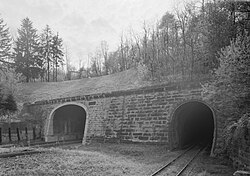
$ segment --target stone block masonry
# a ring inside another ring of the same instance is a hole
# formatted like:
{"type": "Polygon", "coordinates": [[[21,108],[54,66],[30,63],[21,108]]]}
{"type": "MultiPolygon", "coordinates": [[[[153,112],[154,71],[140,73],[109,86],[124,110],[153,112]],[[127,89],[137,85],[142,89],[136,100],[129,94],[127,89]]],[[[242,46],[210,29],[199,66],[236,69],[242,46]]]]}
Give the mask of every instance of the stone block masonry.
{"type": "Polygon", "coordinates": [[[170,85],[172,86],[160,86],[148,87],[141,89],[125,91],[120,91],[102,94],[88,95],[73,97],[69,97],[44,101],[34,102],[36,103],[27,105],[26,111],[34,118],[41,121],[45,130],[51,110],[66,102],[74,102],[85,105],[87,109],[86,110],[88,114],[88,123],[87,138],[90,139],[97,137],[107,137],[112,134],[115,134],[121,140],[137,142],[147,142],[168,143],[168,128],[171,118],[171,114],[174,108],[181,102],[194,99],[201,99],[201,89],[196,85],[191,88],[190,86],[170,85]]]}
{"type": "MultiPolygon", "coordinates": [[[[87,113],[87,135],[85,140],[90,141],[96,138],[107,138],[114,137],[124,141],[155,143],[160,143],[167,144],[170,140],[170,123],[174,111],[178,106],[184,102],[195,100],[199,100],[202,101],[202,97],[200,84],[194,83],[188,83],[190,84],[161,85],[123,91],[118,91],[106,93],[87,95],[81,95],[74,97],[68,97],[57,99],[41,101],[38,101],[32,104],[26,104],[23,113],[27,113],[42,124],[45,133],[52,110],[66,103],[73,103],[83,105],[87,108],[85,110],[87,113]]],[[[219,128],[223,129],[222,123],[219,128]]]]}

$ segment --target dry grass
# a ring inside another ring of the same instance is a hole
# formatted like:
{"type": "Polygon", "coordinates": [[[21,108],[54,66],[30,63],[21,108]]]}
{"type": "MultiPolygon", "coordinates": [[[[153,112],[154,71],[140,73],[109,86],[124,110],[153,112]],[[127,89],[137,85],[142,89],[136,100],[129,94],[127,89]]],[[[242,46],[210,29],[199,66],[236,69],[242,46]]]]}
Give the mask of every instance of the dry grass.
{"type": "Polygon", "coordinates": [[[146,166],[146,164],[133,161],[132,160],[122,156],[116,157],[105,154],[99,152],[91,151],[61,150],[63,149],[53,149],[45,153],[26,156],[18,157],[0,160],[0,175],[18,175],[22,176],[31,175],[87,175],[91,176],[104,175],[118,176],[122,175],[126,176],[129,175],[133,175],[137,176],[147,174],[143,170],[146,166]]]}
{"type": "Polygon", "coordinates": [[[143,81],[140,76],[136,69],[131,69],[126,71],[110,75],[99,77],[87,78],[76,80],[60,82],[43,82],[27,83],[23,83],[19,85],[19,91],[18,102],[33,102],[42,100],[46,100],[64,97],[76,96],[83,95],[99,93],[104,93],[108,92],[140,88],[152,84],[147,81],[143,81]]]}
{"type": "Polygon", "coordinates": [[[131,175],[131,170],[135,170],[136,165],[134,163],[128,162],[124,160],[115,159],[106,155],[97,152],[85,151],[70,151],[58,149],[54,149],[42,154],[38,154],[27,156],[18,157],[6,159],[1,159],[0,164],[1,166],[0,175],[18,175],[22,176],[31,175],[88,175],[92,176],[97,175],[131,175]]]}
{"type": "Polygon", "coordinates": [[[139,145],[129,144],[104,144],[96,143],[89,146],[73,147],[69,148],[79,148],[74,150],[60,149],[54,149],[48,150],[44,153],[27,156],[0,159],[0,175],[18,175],[22,176],[31,175],[80,175],[97,176],[101,175],[122,176],[143,176],[148,175],[163,164],[166,159],[167,153],[164,146],[139,145]]]}
{"type": "Polygon", "coordinates": [[[194,169],[193,169],[195,173],[199,173],[196,175],[201,176],[229,176],[234,174],[235,169],[233,169],[232,164],[231,162],[224,158],[217,157],[217,158],[207,156],[210,154],[206,153],[203,153],[198,159],[196,162],[194,169]]]}
{"type": "MultiPolygon", "coordinates": [[[[11,158],[4,158],[0,159],[0,174],[5,176],[14,175],[26,176],[27,175],[61,175],[65,176],[76,175],[100,176],[104,175],[111,176],[146,176],[151,174],[163,165],[181,152],[181,151],[170,152],[166,150],[166,146],[161,146],[141,144],[120,144],[98,143],[92,143],[92,144],[85,146],[78,145],[66,146],[61,149],[57,148],[51,149],[40,149],[46,151],[45,153],[36,154],[27,156],[23,156],[11,158]]],[[[224,160],[220,160],[213,158],[209,158],[205,154],[200,160],[196,162],[193,171],[193,175],[208,176],[223,175],[227,176],[232,175],[233,171],[231,168],[225,165],[224,160]]]]}
{"type": "Polygon", "coordinates": [[[197,174],[197,176],[211,176],[211,174],[210,174],[205,171],[202,172],[197,174]]]}

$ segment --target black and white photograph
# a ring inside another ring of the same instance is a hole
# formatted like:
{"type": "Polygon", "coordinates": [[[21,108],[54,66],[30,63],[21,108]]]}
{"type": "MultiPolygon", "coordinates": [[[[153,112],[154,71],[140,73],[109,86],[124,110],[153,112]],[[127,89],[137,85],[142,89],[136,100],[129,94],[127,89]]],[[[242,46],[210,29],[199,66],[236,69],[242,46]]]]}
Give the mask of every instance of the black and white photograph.
{"type": "Polygon", "coordinates": [[[0,0],[0,176],[250,176],[250,0],[0,0]]]}

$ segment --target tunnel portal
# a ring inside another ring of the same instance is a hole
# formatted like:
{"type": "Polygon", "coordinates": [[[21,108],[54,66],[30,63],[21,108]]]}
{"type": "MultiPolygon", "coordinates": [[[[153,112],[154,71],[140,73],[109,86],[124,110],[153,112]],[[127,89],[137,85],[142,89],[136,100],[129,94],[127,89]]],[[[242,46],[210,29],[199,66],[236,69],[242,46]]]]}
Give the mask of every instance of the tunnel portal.
{"type": "Polygon", "coordinates": [[[81,106],[75,105],[65,105],[55,110],[53,118],[53,135],[64,139],[65,140],[82,139],[83,137],[85,127],[86,119],[86,111],[81,106]]]}
{"type": "Polygon", "coordinates": [[[209,149],[211,150],[213,144],[214,132],[214,119],[212,110],[206,105],[203,103],[195,101],[191,102],[190,102],[183,104],[176,109],[174,113],[172,121],[173,133],[172,139],[173,141],[173,148],[177,148],[182,149],[194,144],[199,144],[208,145],[209,149]]]}

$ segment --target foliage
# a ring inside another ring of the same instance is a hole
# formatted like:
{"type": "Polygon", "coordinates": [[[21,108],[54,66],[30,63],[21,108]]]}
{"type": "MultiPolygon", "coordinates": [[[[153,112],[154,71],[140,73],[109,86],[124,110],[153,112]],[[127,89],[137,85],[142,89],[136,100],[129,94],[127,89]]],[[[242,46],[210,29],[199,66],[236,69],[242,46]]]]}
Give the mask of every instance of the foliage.
{"type": "Polygon", "coordinates": [[[15,42],[15,48],[14,46],[15,54],[15,64],[16,70],[18,73],[22,73],[26,78],[26,82],[28,82],[32,79],[38,78],[39,75],[40,65],[38,64],[40,59],[39,50],[37,30],[34,28],[32,23],[29,18],[26,18],[22,20],[21,28],[19,29],[18,30],[18,37],[16,41],[15,42]]]}
{"type": "Polygon", "coordinates": [[[53,69],[53,81],[57,81],[58,74],[58,70],[59,64],[63,65],[63,55],[64,57],[63,48],[63,41],[61,37],[60,39],[58,32],[57,34],[53,36],[52,41],[52,53],[53,69]]]}
{"type": "Polygon", "coordinates": [[[238,35],[235,40],[232,40],[229,46],[223,48],[219,54],[218,61],[219,59],[219,67],[215,70],[214,75],[214,79],[209,83],[203,86],[203,92],[205,97],[213,106],[217,108],[218,115],[221,119],[225,119],[224,124],[222,125],[226,126],[223,137],[225,144],[223,150],[228,152],[229,156],[234,158],[238,156],[239,149],[246,150],[245,146],[249,146],[249,130],[250,125],[249,110],[250,104],[249,100],[250,96],[249,89],[250,91],[250,71],[249,73],[250,65],[250,37],[247,32],[243,35],[238,35]]]}
{"type": "Polygon", "coordinates": [[[203,92],[207,99],[217,107],[222,116],[229,118],[236,119],[242,114],[246,112],[249,105],[249,101],[250,93],[249,94],[250,86],[250,74],[249,70],[250,66],[250,37],[246,35],[239,35],[231,44],[223,49],[222,50],[219,59],[220,65],[217,70],[216,68],[214,81],[209,84],[205,85],[203,92]]]}
{"type": "MultiPolygon", "coordinates": [[[[239,154],[239,150],[249,151],[250,137],[250,133],[249,135],[250,127],[250,114],[248,113],[246,113],[236,122],[230,125],[224,130],[225,142],[224,150],[228,153],[231,158],[234,159],[235,164],[237,164],[237,163],[236,161],[239,154]]],[[[240,163],[238,163],[238,164],[242,164],[240,163]]]]}
{"type": "Polygon", "coordinates": [[[21,74],[16,73],[14,69],[12,68],[5,68],[4,71],[0,71],[0,81],[3,86],[4,84],[4,86],[8,92],[14,95],[14,97],[16,97],[18,93],[18,83],[21,79],[21,74]]]}
{"type": "Polygon", "coordinates": [[[176,81],[176,79],[188,80],[201,79],[208,77],[214,69],[218,68],[219,64],[218,55],[221,49],[229,45],[231,40],[234,39],[238,31],[242,30],[243,26],[238,25],[244,20],[236,18],[239,13],[236,14],[232,7],[234,2],[223,0],[225,1],[213,1],[203,2],[202,6],[198,5],[194,2],[186,3],[184,10],[178,10],[174,13],[166,12],[162,17],[159,22],[152,26],[148,26],[145,21],[140,35],[135,34],[132,30],[127,36],[122,34],[117,50],[110,52],[104,56],[98,50],[91,58],[92,62],[90,68],[91,72],[91,76],[98,76],[123,71],[137,66],[141,64],[145,65],[149,73],[147,79],[162,81],[168,80],[176,81]]]}
{"type": "Polygon", "coordinates": [[[4,108],[4,110],[7,110],[11,112],[15,112],[17,109],[17,105],[12,94],[8,94],[6,99],[2,104],[4,108]]]}
{"type": "MultiPolygon", "coordinates": [[[[114,73],[126,70],[143,65],[148,69],[147,79],[159,81],[193,80],[208,77],[213,70],[218,68],[219,64],[218,58],[220,50],[229,45],[231,40],[235,39],[236,35],[245,31],[245,26],[249,25],[244,18],[247,18],[247,14],[238,10],[248,9],[248,4],[225,0],[219,1],[202,1],[202,5],[199,5],[195,2],[186,3],[182,10],[176,10],[174,13],[166,12],[158,22],[150,26],[144,22],[142,30],[140,34],[135,34],[132,30],[126,35],[122,34],[121,38],[116,50],[111,52],[106,41],[102,41],[94,54],[89,57],[88,66],[86,69],[86,75],[82,76],[82,70],[79,77],[100,76],[114,73]]],[[[58,34],[54,34],[51,28],[47,25],[38,38],[37,30],[33,26],[28,17],[22,21],[21,27],[18,31],[18,37],[15,42],[14,53],[14,58],[16,71],[23,74],[26,78],[27,82],[41,78],[41,81],[57,81],[58,71],[60,64],[63,64],[63,41],[58,34]]],[[[1,36],[0,51],[0,61],[10,55],[11,41],[8,28],[0,18],[0,32],[1,36]]],[[[70,79],[70,71],[67,65],[67,78],[70,79]]],[[[67,47],[66,50],[66,62],[68,58],[67,55],[67,47]]]]}
{"type": "Polygon", "coordinates": [[[206,3],[204,8],[205,14],[201,20],[200,19],[201,27],[201,31],[204,35],[202,40],[204,46],[203,55],[204,57],[205,55],[204,62],[205,66],[207,66],[209,70],[210,69],[218,68],[219,60],[218,62],[217,56],[218,58],[218,53],[221,49],[222,48],[229,45],[231,40],[233,39],[236,33],[235,32],[235,25],[233,21],[234,20],[232,15],[231,6],[231,2],[223,1],[220,2],[216,3],[206,3]]]}
{"type": "Polygon", "coordinates": [[[8,61],[7,58],[8,60],[11,54],[11,45],[12,45],[11,41],[11,37],[9,31],[9,29],[5,23],[4,25],[4,22],[2,18],[0,18],[0,61],[6,61],[4,62],[8,61]]]}
{"type": "Polygon", "coordinates": [[[42,81],[44,81],[45,77],[43,76],[47,75],[46,78],[46,79],[49,83],[50,80],[55,81],[57,81],[57,76],[59,64],[61,64],[63,63],[63,59],[64,53],[63,55],[63,50],[62,45],[63,47],[63,42],[62,38],[60,38],[58,32],[55,36],[53,33],[51,29],[47,24],[41,35],[40,36],[40,43],[41,53],[43,57],[43,67],[41,77],[42,81]],[[52,79],[50,78],[51,74],[51,70],[52,72],[52,79]],[[45,72],[46,70],[46,74],[45,72]]]}
{"type": "Polygon", "coordinates": [[[20,74],[16,74],[14,70],[15,69],[11,69],[5,68],[4,70],[0,71],[0,81],[1,79],[0,88],[0,119],[10,120],[11,119],[16,115],[18,108],[18,106],[16,102],[18,93],[18,82],[20,79],[20,74]]]}
{"type": "Polygon", "coordinates": [[[59,37],[58,32],[55,36],[52,32],[51,28],[47,25],[40,36],[37,34],[37,30],[33,26],[33,24],[29,18],[25,18],[22,22],[21,27],[18,31],[18,36],[15,42],[14,53],[14,64],[17,72],[20,73],[26,77],[26,83],[32,80],[34,81],[39,78],[41,78],[41,81],[45,81],[45,75],[47,81],[54,80],[52,81],[57,81],[58,71],[59,64],[63,64],[63,55],[64,57],[63,50],[62,46],[64,41],[59,37]],[[50,77],[52,71],[52,80],[50,77]]]}
{"type": "Polygon", "coordinates": [[[107,64],[108,54],[108,45],[106,41],[102,41],[101,44],[101,52],[102,56],[104,59],[104,74],[107,75],[109,70],[109,65],[107,64]]]}
{"type": "MultiPolygon", "coordinates": [[[[40,37],[40,41],[41,53],[43,57],[43,71],[45,71],[47,69],[47,81],[51,80],[50,79],[50,66],[52,59],[52,38],[53,38],[51,29],[50,28],[47,24],[46,26],[42,33],[40,37]],[[46,67],[47,65],[47,68],[46,67]]],[[[44,79],[44,77],[43,77],[45,73],[43,72],[41,78],[44,79]]]]}
{"type": "Polygon", "coordinates": [[[14,99],[13,94],[12,94],[6,90],[6,87],[3,87],[5,86],[1,84],[0,87],[0,116],[5,115],[9,115],[9,114],[14,112],[17,111],[17,105],[15,100],[14,99]]]}

